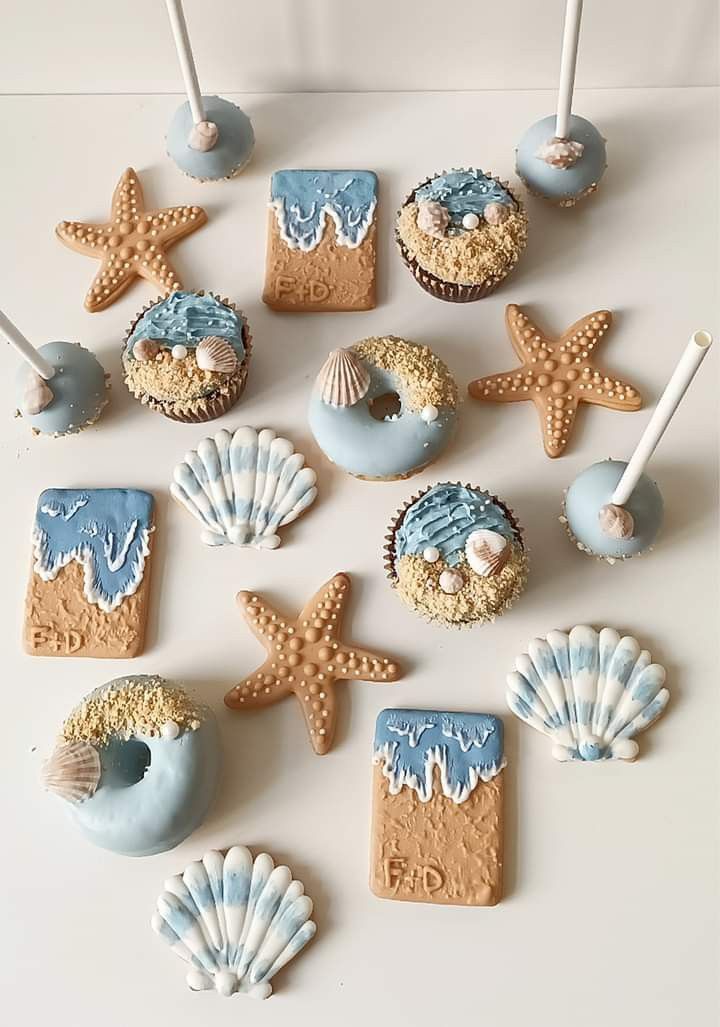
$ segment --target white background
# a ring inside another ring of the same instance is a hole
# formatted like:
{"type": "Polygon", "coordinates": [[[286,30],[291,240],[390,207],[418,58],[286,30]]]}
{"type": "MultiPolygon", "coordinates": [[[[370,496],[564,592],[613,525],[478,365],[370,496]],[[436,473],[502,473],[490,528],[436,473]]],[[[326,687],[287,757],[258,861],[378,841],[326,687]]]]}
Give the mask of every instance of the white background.
{"type": "MultiPolygon", "coordinates": [[[[204,186],[182,177],[164,156],[162,135],[178,100],[170,96],[0,98],[2,153],[0,303],[33,340],[74,339],[94,348],[113,377],[112,404],[95,427],[64,441],[35,438],[13,417],[15,357],[5,350],[0,396],[6,431],[0,443],[5,551],[0,608],[3,663],[3,912],[0,951],[8,1023],[119,1027],[135,1024],[365,1025],[374,1020],[431,1027],[470,1019],[502,1027],[570,1027],[711,1025],[717,1019],[717,352],[712,352],[652,465],[668,506],[665,530],[654,553],[619,567],[593,562],[573,549],[557,519],[563,488],[588,464],[609,455],[627,458],[691,330],[704,326],[717,334],[717,94],[706,88],[584,90],[576,106],[608,136],[610,166],[598,195],[575,211],[556,211],[530,199],[530,243],[517,271],[498,293],[474,305],[441,304],[418,289],[393,251],[392,213],[412,184],[441,167],[474,163],[509,177],[514,145],[525,126],[553,109],[552,92],[237,96],[253,118],[259,144],[254,162],[237,181],[204,186]],[[202,203],[210,223],[173,250],[177,270],[188,287],[210,287],[244,306],[256,339],[249,385],[241,404],[213,426],[270,425],[289,435],[319,474],[320,498],[273,552],[205,549],[192,518],[168,500],[172,467],[207,431],[166,421],[132,401],[121,382],[119,354],[125,326],[153,292],[140,283],[107,312],[90,316],[81,305],[94,263],[61,247],[51,231],[60,218],[104,219],[116,179],[130,163],[139,169],[149,204],[202,203]],[[434,346],[464,387],[471,378],[514,366],[502,319],[507,301],[527,305],[542,325],[558,332],[587,311],[608,306],[617,317],[601,360],[642,389],[648,408],[631,415],[584,407],[568,455],[554,462],[544,456],[533,406],[464,404],[458,438],[438,464],[408,483],[363,484],[330,467],[312,442],[304,413],[311,383],[329,348],[387,331],[434,346]],[[493,910],[382,902],[367,888],[372,737],[376,713],[387,705],[480,710],[504,715],[508,758],[506,898],[493,910]],[[38,787],[38,767],[65,715],[88,690],[120,673],[159,672],[196,688],[220,716],[224,763],[221,787],[205,825],[175,851],[135,862],[91,847],[71,829],[60,804],[38,787]],[[21,617],[36,494],[50,486],[135,486],[152,490],[158,505],[148,652],[132,662],[30,658],[20,652],[21,617]],[[164,879],[210,848],[237,842],[270,851],[303,879],[316,904],[317,939],[276,981],[276,994],[265,1004],[186,992],[183,966],[151,931],[148,921],[164,879]],[[559,765],[547,741],[505,713],[503,678],[533,636],[581,622],[632,632],[667,668],[672,700],[664,718],[641,739],[641,757],[635,765],[559,765]],[[380,557],[386,523],[412,492],[442,479],[468,481],[495,491],[514,508],[527,533],[533,567],[527,593],[496,625],[456,633],[424,625],[390,592],[380,557]],[[364,314],[277,315],[260,303],[269,175],[287,166],[370,167],[380,175],[379,307],[364,314]],[[354,683],[343,692],[336,747],[324,758],[314,756],[293,699],[247,717],[224,709],[222,695],[263,659],[233,602],[240,587],[265,591],[292,614],[332,572],[352,574],[351,638],[402,658],[408,676],[395,686],[354,683]]],[[[167,43],[162,17],[148,6],[134,26],[132,58],[118,28],[140,4],[102,11],[106,29],[94,44],[75,3],[53,41],[18,30],[0,74],[16,89],[99,88],[178,88],[169,50],[155,62],[143,56],[167,43]],[[45,46],[57,56],[58,76],[37,52],[45,46]]],[[[668,6],[662,17],[680,82],[709,75],[684,58],[707,36],[668,6]]],[[[534,4],[521,16],[506,6],[484,13],[496,38],[530,52],[534,4]],[[507,37],[498,25],[512,15],[507,37]]],[[[536,85],[549,78],[556,38],[549,30],[537,52],[536,85]]],[[[277,67],[249,46],[256,70],[279,84],[277,67]]],[[[585,46],[585,68],[609,74],[598,47],[585,46]]],[[[615,66],[619,81],[635,81],[627,56],[615,66]]],[[[507,85],[532,84],[518,65],[507,85]]],[[[391,49],[410,59],[398,38],[391,49]]]]}
{"type": "MultiPolygon", "coordinates": [[[[187,18],[205,91],[524,89],[556,87],[565,0],[457,0],[449,6],[438,0],[200,0],[185,0],[187,18]]],[[[179,90],[177,65],[163,0],[125,0],[121,3],[74,0],[25,2],[0,0],[0,92],[173,92],[179,90]]],[[[715,0],[586,0],[577,84],[582,87],[717,85],[718,5],[715,0]]]]}

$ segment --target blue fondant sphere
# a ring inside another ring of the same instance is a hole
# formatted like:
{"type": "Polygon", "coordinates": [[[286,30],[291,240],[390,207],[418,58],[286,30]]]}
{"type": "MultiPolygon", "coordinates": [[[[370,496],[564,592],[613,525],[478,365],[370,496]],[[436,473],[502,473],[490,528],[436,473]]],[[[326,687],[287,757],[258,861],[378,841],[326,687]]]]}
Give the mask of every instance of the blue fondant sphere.
{"type": "Polygon", "coordinates": [[[105,374],[104,369],[93,353],[74,343],[58,341],[46,344],[38,348],[38,352],[55,370],[55,374],[46,384],[53,394],[53,399],[45,409],[36,414],[29,414],[23,410],[24,396],[34,372],[27,364],[22,366],[16,380],[18,406],[23,416],[37,432],[50,435],[63,435],[76,432],[97,418],[107,400],[105,374]]]}
{"type": "Polygon", "coordinates": [[[606,534],[601,527],[599,514],[602,507],[612,502],[612,495],[627,465],[624,461],[606,460],[592,465],[582,472],[573,482],[566,493],[564,511],[570,533],[583,549],[596,556],[612,559],[628,558],[647,550],[654,542],[662,524],[663,516],[663,501],[658,485],[643,474],[624,507],[632,516],[634,523],[633,537],[626,539],[617,539],[606,534]]]}
{"type": "Polygon", "coordinates": [[[570,205],[593,190],[604,173],[607,164],[605,140],[592,123],[578,115],[571,115],[569,125],[569,139],[584,145],[584,151],[575,164],[565,169],[551,166],[536,155],[539,148],[555,136],[556,116],[552,115],[533,124],[522,137],[516,151],[516,170],[518,175],[533,194],[563,205],[570,205]]]}
{"type": "Polygon", "coordinates": [[[216,96],[202,97],[207,119],[218,127],[218,139],[213,148],[205,152],[191,148],[188,143],[194,123],[189,103],[185,102],[176,112],[169,127],[166,141],[168,154],[182,171],[190,177],[201,180],[220,180],[236,174],[249,162],[254,146],[254,134],[249,117],[232,102],[216,96]]]}

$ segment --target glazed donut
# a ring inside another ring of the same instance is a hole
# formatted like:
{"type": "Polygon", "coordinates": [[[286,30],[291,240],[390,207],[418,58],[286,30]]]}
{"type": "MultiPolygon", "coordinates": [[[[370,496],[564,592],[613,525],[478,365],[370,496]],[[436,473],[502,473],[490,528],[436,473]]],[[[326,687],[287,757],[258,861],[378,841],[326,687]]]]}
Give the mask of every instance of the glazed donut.
{"type": "Polygon", "coordinates": [[[354,476],[369,480],[392,480],[408,477],[432,463],[449,443],[456,426],[458,401],[457,386],[445,364],[427,347],[392,336],[365,339],[349,348],[332,351],[318,374],[309,405],[309,423],[318,446],[330,460],[354,476]]]}
{"type": "Polygon", "coordinates": [[[147,856],[174,848],[202,823],[215,791],[219,767],[219,739],[214,713],[190,697],[181,687],[157,676],[139,675],[115,679],[88,694],[65,721],[55,750],[43,767],[44,786],[67,802],[72,818],[84,836],[98,846],[128,856],[147,856]]]}

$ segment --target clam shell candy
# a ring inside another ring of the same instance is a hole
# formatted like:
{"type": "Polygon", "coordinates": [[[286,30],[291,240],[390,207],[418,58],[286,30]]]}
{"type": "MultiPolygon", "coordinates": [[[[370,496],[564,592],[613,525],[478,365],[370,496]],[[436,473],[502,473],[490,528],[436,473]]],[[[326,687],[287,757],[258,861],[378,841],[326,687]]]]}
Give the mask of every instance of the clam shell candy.
{"type": "Polygon", "coordinates": [[[430,200],[418,201],[417,210],[417,227],[426,234],[439,239],[445,238],[446,230],[450,220],[448,210],[439,202],[430,200]]]}
{"type": "Polygon", "coordinates": [[[24,413],[31,416],[38,414],[48,407],[52,402],[54,398],[54,393],[43,378],[39,375],[33,372],[30,376],[23,396],[23,400],[22,404],[24,413]]]}
{"type": "Polygon", "coordinates": [[[474,572],[483,577],[488,577],[499,573],[508,561],[511,554],[511,548],[508,541],[503,535],[488,529],[481,529],[473,532],[468,536],[465,547],[466,560],[474,572]]]}
{"type": "Polygon", "coordinates": [[[632,538],[634,533],[634,520],[631,513],[623,507],[612,503],[603,506],[600,510],[598,516],[600,527],[603,533],[612,538],[623,540],[628,540],[632,538]]]}
{"type": "Polygon", "coordinates": [[[316,380],[322,401],[328,405],[335,407],[346,407],[354,405],[366,395],[370,386],[370,373],[352,349],[336,349],[330,353],[318,374],[316,380]]]}
{"type": "Polygon", "coordinates": [[[145,362],[154,360],[158,353],[160,352],[161,346],[159,342],[153,339],[143,339],[136,340],[133,346],[132,351],[133,357],[140,362],[145,362]]]}
{"type": "Polygon", "coordinates": [[[87,742],[74,741],[58,744],[52,754],[43,764],[42,777],[44,787],[67,801],[78,802],[93,795],[100,779],[101,769],[100,757],[96,749],[87,742]]]}
{"type": "Polygon", "coordinates": [[[238,362],[235,351],[227,339],[220,337],[210,336],[202,339],[198,345],[195,353],[197,365],[200,369],[225,374],[232,374],[236,370],[238,362]]]}

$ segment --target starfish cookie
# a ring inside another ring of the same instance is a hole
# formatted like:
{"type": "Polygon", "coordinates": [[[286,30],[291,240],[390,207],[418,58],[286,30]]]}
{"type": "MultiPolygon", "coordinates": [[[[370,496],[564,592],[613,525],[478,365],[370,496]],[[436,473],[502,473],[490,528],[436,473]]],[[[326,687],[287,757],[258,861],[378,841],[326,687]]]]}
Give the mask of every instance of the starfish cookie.
{"type": "Polygon", "coordinates": [[[155,284],[166,295],[182,287],[165,251],[177,241],[207,222],[206,212],[198,206],[183,206],[147,211],[144,204],[142,188],[136,172],[129,167],[123,174],[113,193],[110,221],[100,224],[64,221],[56,227],[57,237],[71,249],[103,261],[86,296],[85,307],[89,312],[97,312],[110,306],[127,288],[135,277],[143,277],[155,284]]]}
{"type": "Polygon", "coordinates": [[[318,755],[325,755],[331,747],[336,721],[335,682],[354,678],[376,682],[393,682],[401,678],[401,670],[394,660],[342,642],[340,636],[343,615],[350,591],[350,577],[340,572],[324,584],[305,606],[297,619],[286,617],[254,592],[238,592],[237,601],[251,629],[268,651],[267,659],[259,669],[227,693],[224,700],[228,707],[239,710],[256,709],[275,703],[293,692],[299,700],[310,735],[311,744],[318,755]]]}
{"type": "Polygon", "coordinates": [[[541,417],[545,451],[550,458],[559,457],[566,448],[579,404],[585,402],[616,410],[637,411],[642,405],[641,395],[632,385],[602,373],[591,360],[592,354],[611,325],[612,314],[604,309],[587,315],[573,324],[557,340],[547,337],[518,306],[510,304],[506,309],[506,324],[514,350],[522,361],[522,365],[511,371],[474,380],[468,387],[469,394],[476,399],[495,402],[513,402],[533,400],[541,417]]]}

